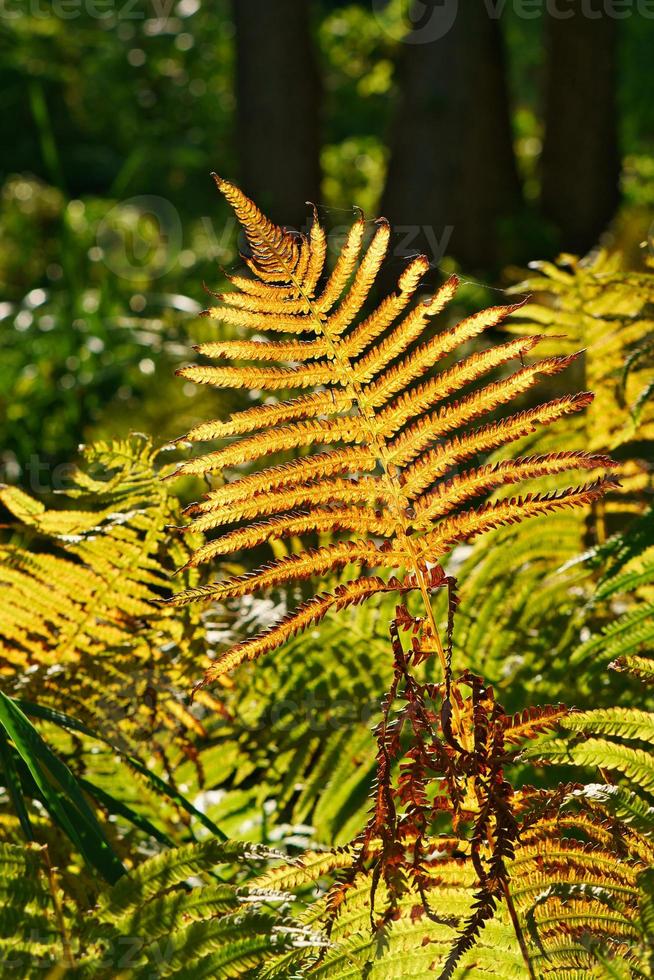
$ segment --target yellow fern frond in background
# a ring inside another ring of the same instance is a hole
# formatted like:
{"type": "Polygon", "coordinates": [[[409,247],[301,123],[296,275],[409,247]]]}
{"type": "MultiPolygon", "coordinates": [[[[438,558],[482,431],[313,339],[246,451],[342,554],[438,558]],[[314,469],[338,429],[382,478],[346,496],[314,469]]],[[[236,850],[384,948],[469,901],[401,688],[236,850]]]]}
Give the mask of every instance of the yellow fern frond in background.
{"type": "Polygon", "coordinates": [[[70,714],[102,733],[111,721],[120,723],[122,746],[131,749],[157,731],[203,731],[184,703],[185,673],[194,636],[199,636],[199,616],[185,622],[157,602],[169,592],[169,576],[175,560],[188,554],[183,543],[175,544],[169,557],[165,550],[165,527],[177,518],[179,505],[160,478],[160,456],[146,437],[135,436],[121,442],[99,443],[85,450],[81,466],[73,473],[60,506],[52,508],[16,487],[0,486],[0,503],[8,514],[0,550],[0,584],[4,601],[0,606],[0,670],[6,692],[70,714]]]}
{"type": "Polygon", "coordinates": [[[649,269],[639,272],[626,270],[621,254],[600,250],[583,259],[565,253],[555,262],[532,262],[535,273],[515,288],[513,292],[534,294],[534,299],[515,312],[508,327],[511,332],[545,335],[543,350],[552,351],[584,349],[579,363],[583,384],[594,392],[595,398],[584,420],[577,428],[584,437],[586,447],[594,452],[620,450],[618,458],[626,457],[625,449],[630,445],[629,458],[624,458],[617,475],[622,485],[620,500],[609,504],[609,510],[636,513],[642,508],[632,499],[652,483],[647,462],[654,444],[654,401],[649,397],[654,379],[651,351],[654,334],[654,275],[649,269]]]}
{"type": "Polygon", "coordinates": [[[184,367],[179,373],[189,380],[218,387],[303,393],[259,405],[221,420],[200,424],[184,437],[191,442],[239,438],[179,465],[178,474],[216,474],[224,481],[189,509],[192,530],[230,529],[194,553],[187,565],[195,566],[218,555],[288,537],[305,539],[304,549],[260,567],[256,572],[182,592],[172,600],[181,605],[197,599],[226,599],[329,574],[350,566],[390,573],[393,579],[357,576],[335,593],[311,600],[270,631],[229,651],[206,672],[205,684],[241,662],[271,650],[331,608],[342,608],[389,588],[421,591],[436,636],[429,600],[429,570],[457,543],[487,530],[566,507],[588,504],[613,484],[604,478],[544,494],[533,492],[474,506],[492,488],[571,470],[605,469],[612,464],[605,456],[582,453],[546,453],[482,469],[474,465],[479,453],[502,447],[588,404],[591,395],[564,396],[496,422],[492,414],[532,388],[540,379],[560,373],[575,357],[552,354],[526,366],[523,359],[542,339],[532,335],[470,353],[464,347],[518,309],[502,305],[482,311],[436,333],[432,320],[452,300],[458,283],[453,276],[431,296],[418,291],[429,264],[423,255],[411,260],[399,278],[397,290],[369,311],[368,304],[389,245],[390,229],[384,218],[376,222],[372,240],[365,246],[366,225],[362,217],[353,224],[331,273],[326,274],[327,239],[315,213],[307,236],[274,226],[236,186],[216,176],[216,184],[232,207],[248,238],[250,277],[231,277],[236,290],[218,295],[219,304],[206,314],[216,321],[256,332],[253,340],[215,341],[199,348],[204,355],[238,363],[184,367]],[[225,472],[245,464],[253,468],[228,480],[225,472]],[[513,360],[519,363],[507,376],[497,376],[496,371],[513,360]],[[281,454],[281,461],[266,465],[267,458],[281,454]],[[291,451],[301,457],[288,462],[291,451]]]}

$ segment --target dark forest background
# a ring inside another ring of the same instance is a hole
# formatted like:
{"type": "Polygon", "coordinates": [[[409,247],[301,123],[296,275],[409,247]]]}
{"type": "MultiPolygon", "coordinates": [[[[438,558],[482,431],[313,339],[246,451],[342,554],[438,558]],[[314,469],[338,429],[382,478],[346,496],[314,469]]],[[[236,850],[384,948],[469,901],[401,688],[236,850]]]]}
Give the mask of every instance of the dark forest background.
{"type": "Polygon", "coordinates": [[[80,441],[145,428],[165,440],[208,412],[196,387],[174,380],[173,369],[187,357],[190,320],[206,302],[203,286],[220,287],[221,271],[239,260],[234,228],[209,179],[211,169],[238,181],[278,221],[299,227],[307,221],[306,201],[316,202],[335,239],[357,205],[371,218],[382,213],[398,225],[387,277],[420,248],[432,257],[435,280],[457,268],[470,280],[460,302],[475,305],[485,300],[485,286],[501,288],[519,280],[529,259],[553,258],[561,251],[583,254],[600,242],[623,251],[630,266],[640,264],[651,230],[654,195],[654,102],[651,83],[654,48],[654,4],[603,0],[559,0],[558,4],[417,1],[409,11],[405,0],[232,0],[5,0],[0,13],[0,96],[2,111],[0,230],[0,386],[2,477],[31,487],[66,482],[66,466],[80,441]]]}

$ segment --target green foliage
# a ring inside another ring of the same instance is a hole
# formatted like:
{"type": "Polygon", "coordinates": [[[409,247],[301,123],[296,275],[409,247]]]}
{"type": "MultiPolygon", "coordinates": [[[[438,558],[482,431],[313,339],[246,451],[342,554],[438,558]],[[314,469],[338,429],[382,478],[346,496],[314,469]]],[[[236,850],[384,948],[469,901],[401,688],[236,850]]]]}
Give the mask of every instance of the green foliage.
{"type": "MultiPolygon", "coordinates": [[[[599,251],[582,260],[564,253],[555,263],[545,262],[531,263],[536,273],[514,288],[515,292],[535,294],[535,298],[518,310],[516,332],[550,333],[552,345],[558,350],[584,348],[585,356],[581,364],[585,385],[596,393],[596,398],[584,421],[589,447],[614,449],[634,440],[637,426],[639,442],[650,442],[654,434],[653,425],[654,417],[642,394],[649,372],[646,358],[647,340],[653,329],[652,304],[654,297],[654,277],[650,271],[634,272],[625,269],[621,254],[599,251]],[[634,408],[638,404],[643,416],[634,419],[634,408]]],[[[633,458],[624,473],[632,477],[638,469],[637,460],[633,458]]]]}
{"type": "Polygon", "coordinates": [[[157,454],[146,437],[136,436],[122,443],[97,444],[85,451],[83,466],[70,474],[70,485],[57,509],[48,509],[43,502],[15,487],[0,487],[0,502],[8,513],[3,542],[1,578],[8,601],[3,605],[0,656],[5,673],[14,672],[14,691],[62,710],[80,711],[84,719],[95,723],[102,720],[93,710],[108,710],[111,693],[106,684],[107,670],[118,678],[122,671],[133,680],[135,670],[162,658],[169,673],[193,644],[187,628],[195,619],[179,620],[154,603],[166,594],[170,570],[183,562],[184,549],[178,544],[165,551],[165,527],[174,521],[179,508],[157,471],[157,454]],[[157,656],[155,651],[170,645],[178,650],[157,656]],[[75,681],[80,662],[89,664],[75,681]],[[24,677],[28,664],[33,670],[24,677]],[[102,686],[94,690],[94,680],[102,686]]]}
{"type": "Polygon", "coordinates": [[[166,852],[150,859],[103,894],[94,906],[78,911],[72,908],[50,861],[47,848],[0,845],[3,890],[11,905],[3,914],[0,948],[5,971],[18,971],[27,978],[42,976],[43,969],[56,969],[56,976],[106,978],[122,975],[143,979],[154,976],[197,977],[254,977],[263,962],[294,942],[316,943],[315,933],[294,925],[275,908],[285,899],[283,893],[251,891],[223,878],[217,869],[227,868],[237,879],[240,869],[280,856],[252,845],[210,840],[166,852]]]}
{"type": "MultiPolygon", "coordinates": [[[[35,490],[44,490],[53,477],[60,488],[68,485],[69,460],[91,428],[97,433],[105,412],[111,417],[109,436],[130,430],[136,405],[145,423],[165,438],[166,414],[162,411],[160,391],[183,352],[178,340],[182,316],[199,309],[198,303],[179,293],[171,271],[177,268],[181,251],[196,268],[187,272],[195,278],[198,294],[212,264],[196,258],[212,249],[223,262],[232,258],[231,245],[216,231],[216,242],[200,225],[183,234],[178,212],[170,202],[160,197],[136,197],[123,203],[118,198],[68,200],[62,191],[27,175],[8,179],[0,200],[0,282],[5,300],[0,309],[4,356],[0,365],[0,394],[3,479],[28,481],[35,490]]],[[[171,389],[168,398],[182,414],[193,411],[189,396],[171,389]]]]}
{"type": "Polygon", "coordinates": [[[0,692],[0,733],[2,765],[12,802],[18,813],[22,829],[29,840],[33,839],[29,818],[22,795],[17,763],[22,763],[52,819],[58,824],[87,862],[112,884],[124,873],[124,869],[107,842],[93,812],[90,808],[79,785],[68,768],[50,749],[17,705],[0,692]],[[13,749],[6,740],[11,738],[13,749]]]}
{"type": "Polygon", "coordinates": [[[651,899],[651,871],[654,843],[654,809],[650,804],[654,789],[654,765],[651,747],[654,740],[654,713],[617,707],[570,714],[560,722],[563,729],[573,733],[546,737],[523,753],[523,758],[575,767],[575,773],[591,770],[601,774],[605,782],[571,786],[557,805],[557,832],[568,826],[582,830],[592,847],[588,851],[589,863],[566,868],[560,848],[573,844],[540,834],[540,873],[547,880],[551,862],[557,866],[558,884],[548,884],[525,916],[534,943],[551,959],[534,913],[538,905],[550,903],[550,915],[556,912],[556,927],[550,932],[566,934],[574,938],[565,951],[571,965],[586,953],[591,964],[598,962],[613,976],[651,976],[652,922],[649,911],[651,899]]]}
{"type": "Polygon", "coordinates": [[[107,8],[89,3],[49,9],[15,6],[4,20],[0,44],[7,117],[25,121],[2,153],[3,172],[45,170],[49,181],[73,187],[81,194],[112,185],[117,195],[151,193],[154,185],[162,194],[194,192],[195,176],[204,170],[204,162],[215,150],[216,143],[225,144],[230,125],[233,34],[227,3],[221,0],[210,8],[192,4],[176,8],[163,4],[157,7],[140,0],[107,8]],[[39,96],[46,102],[42,111],[34,108],[39,96]],[[212,119],[211,127],[197,125],[208,117],[212,119]],[[107,80],[111,80],[111,98],[107,98],[107,80]],[[160,153],[167,143],[168,153],[160,153]]]}
{"type": "MultiPolygon", "coordinates": [[[[641,81],[651,58],[651,19],[633,16],[620,24],[624,210],[612,231],[627,253],[540,265],[528,278],[532,299],[515,317],[517,333],[548,333],[552,354],[587,348],[571,387],[591,387],[597,396],[591,411],[524,439],[521,455],[566,451],[572,443],[619,457],[622,488],[588,513],[563,512],[455,549],[446,570],[459,580],[450,692],[433,657],[412,664],[414,686],[407,685],[401,656],[420,658],[413,632],[421,607],[410,596],[400,611],[386,595],[295,637],[279,656],[243,666],[211,693],[189,689],[220,655],[312,595],[306,587],[276,589],[272,600],[172,610],[158,600],[207,580],[194,568],[170,578],[203,541],[170,533],[195,487],[164,482],[170,457],[143,437],[126,437],[135,420],[160,444],[203,419],[254,407],[238,392],[217,401],[171,379],[187,347],[185,318],[200,308],[203,281],[229,289],[214,264],[236,262],[235,238],[205,179],[208,159],[224,173],[234,173],[234,31],[227,2],[138,3],[96,12],[103,4],[8,5],[0,27],[1,73],[8,136],[0,152],[4,182],[0,202],[1,474],[0,558],[0,975],[28,977],[339,978],[533,976],[557,980],[654,976],[654,771],[652,761],[654,542],[651,497],[653,288],[651,271],[634,273],[652,206],[652,101],[641,81]],[[467,755],[448,741],[456,695],[466,721],[467,755]],[[443,811],[395,850],[394,832],[419,821],[438,800],[443,811]],[[388,792],[375,837],[366,822],[379,808],[380,788],[388,792]],[[77,470],[68,466],[80,440],[89,443],[77,470]],[[386,628],[395,619],[394,652],[386,628]]],[[[353,201],[374,216],[384,185],[391,103],[399,85],[408,4],[320,1],[311,8],[324,82],[321,215],[330,231],[330,260],[353,201]]],[[[543,20],[522,18],[508,5],[501,22],[510,52],[517,154],[529,203],[537,199],[542,128],[539,90],[543,20]]],[[[445,637],[454,601],[443,586],[431,597],[436,623],[445,637]]],[[[550,232],[534,214],[522,231],[547,253],[550,232]]],[[[249,571],[238,555],[219,562],[220,580],[249,571]]],[[[482,285],[469,283],[466,313],[487,301],[482,285]]],[[[284,558],[283,544],[259,545],[255,561],[284,558]]],[[[203,320],[192,332],[200,342],[215,340],[212,324],[203,320]]],[[[240,329],[221,326],[220,341],[243,340],[240,329]]],[[[319,588],[333,592],[343,581],[331,575],[319,588]]],[[[564,391],[548,381],[548,399],[564,391]]]]}
{"type": "MultiPolygon", "coordinates": [[[[294,849],[310,843],[346,843],[363,825],[375,764],[370,752],[370,728],[379,719],[379,701],[390,680],[387,647],[386,620],[392,606],[386,601],[378,608],[359,607],[342,621],[329,619],[321,626],[319,642],[315,633],[290,640],[284,658],[263,660],[258,669],[246,664],[235,677],[235,685],[220,692],[221,717],[212,727],[211,743],[202,754],[206,790],[221,792],[207,813],[224,829],[237,837],[247,827],[251,836],[270,841],[284,840],[294,849]],[[344,657],[343,634],[348,636],[348,650],[344,657]]],[[[235,622],[232,636],[247,628],[247,621],[235,622]]]]}
{"type": "Polygon", "coordinates": [[[18,816],[20,826],[9,829],[9,839],[43,839],[42,803],[65,831],[69,842],[52,843],[55,861],[77,861],[81,855],[110,875],[93,816],[83,800],[87,793],[102,816],[112,846],[124,857],[133,840],[171,844],[171,837],[198,823],[220,837],[219,828],[177,789],[174,770],[192,760],[193,782],[201,770],[193,739],[202,744],[208,733],[199,716],[216,710],[215,700],[203,694],[191,708],[186,677],[198,657],[208,656],[204,619],[193,612],[174,617],[159,601],[169,593],[169,576],[189,552],[177,541],[166,543],[166,527],[179,519],[179,504],[162,478],[170,469],[144,436],[134,436],[128,441],[91,446],[54,509],[15,487],[0,488],[0,500],[8,516],[0,549],[0,580],[5,598],[0,615],[0,667],[6,692],[4,730],[11,741],[4,745],[2,766],[11,791],[7,812],[18,816]],[[25,714],[43,731],[43,737],[29,724],[25,714]]]}

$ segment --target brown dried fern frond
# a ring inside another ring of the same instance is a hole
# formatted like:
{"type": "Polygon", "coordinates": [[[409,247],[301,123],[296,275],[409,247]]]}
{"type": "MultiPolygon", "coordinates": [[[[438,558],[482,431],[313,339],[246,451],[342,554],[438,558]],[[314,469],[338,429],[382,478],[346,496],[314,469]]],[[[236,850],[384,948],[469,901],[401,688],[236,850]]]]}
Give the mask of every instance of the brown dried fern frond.
{"type": "Polygon", "coordinates": [[[172,600],[179,605],[199,599],[228,599],[310,578],[321,578],[349,566],[385,573],[389,578],[358,574],[334,593],[314,597],[266,633],[231,649],[207,671],[205,684],[242,662],[272,650],[330,610],[360,602],[380,591],[421,591],[430,617],[428,570],[456,544],[489,529],[562,508],[587,504],[612,484],[604,478],[552,493],[520,495],[475,506],[469,503],[502,486],[570,470],[605,469],[612,464],[606,457],[580,452],[551,453],[466,469],[465,464],[590,404],[591,393],[562,397],[495,421],[487,418],[543,379],[565,369],[575,356],[550,356],[525,366],[522,359],[541,339],[531,335],[467,354],[452,363],[451,354],[500,323],[517,307],[497,305],[434,334],[429,325],[454,297],[458,281],[452,276],[428,299],[417,294],[430,265],[424,255],[412,259],[399,277],[397,289],[370,312],[364,310],[387,253],[391,229],[384,219],[377,220],[371,242],[365,246],[366,224],[362,217],[354,222],[331,272],[326,275],[327,238],[315,211],[308,235],[290,232],[272,224],[236,186],[216,176],[214,181],[236,213],[248,239],[251,255],[245,259],[252,277],[230,276],[233,291],[218,295],[218,304],[206,313],[213,320],[256,333],[255,340],[217,340],[196,348],[218,364],[186,367],[179,372],[185,379],[222,388],[246,388],[273,392],[298,390],[296,396],[258,406],[197,426],[184,438],[192,442],[222,440],[222,446],[179,465],[178,474],[221,474],[224,482],[188,510],[192,529],[226,529],[192,556],[190,566],[281,538],[310,537],[305,550],[273,561],[250,574],[180,593],[172,600]],[[295,452],[301,457],[267,466],[266,457],[295,452]],[[490,373],[517,359],[517,369],[500,379],[490,373]],[[248,472],[227,480],[224,472],[248,463],[248,472]],[[317,534],[333,534],[331,542],[315,548],[317,534]]]}

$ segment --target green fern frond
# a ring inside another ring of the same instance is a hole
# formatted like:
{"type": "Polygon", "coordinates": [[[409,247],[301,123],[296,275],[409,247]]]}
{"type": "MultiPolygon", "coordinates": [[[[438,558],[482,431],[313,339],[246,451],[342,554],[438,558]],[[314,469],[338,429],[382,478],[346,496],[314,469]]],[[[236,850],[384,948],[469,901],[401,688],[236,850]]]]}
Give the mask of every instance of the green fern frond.
{"type": "MultiPolygon", "coordinates": [[[[386,620],[394,614],[393,593],[387,593],[376,602],[352,607],[341,619],[329,618],[322,623],[319,644],[312,629],[288,640],[287,656],[278,661],[262,660],[257,668],[245,663],[234,676],[234,686],[221,694],[222,718],[201,756],[206,788],[221,788],[220,800],[208,810],[214,821],[229,833],[238,834],[247,822],[251,834],[280,833],[325,845],[344,843],[357,835],[365,821],[374,772],[370,730],[379,718],[379,702],[392,677],[392,666],[388,662],[388,638],[386,620]],[[347,650],[343,646],[343,630],[348,636],[347,650]]],[[[192,765],[188,761],[177,770],[180,781],[193,779],[192,765]]],[[[341,587],[334,583],[333,593],[341,587]]]]}
{"type": "Polygon", "coordinates": [[[44,969],[65,976],[112,978],[127,970],[130,976],[256,977],[263,964],[291,948],[320,948],[320,936],[275,908],[287,898],[285,894],[216,881],[216,866],[228,867],[232,875],[234,867],[277,860],[284,855],[252,845],[209,840],[147,859],[122,882],[102,894],[96,905],[85,912],[78,911],[60,887],[56,872],[48,864],[47,849],[0,846],[5,910],[1,914],[0,951],[5,969],[31,979],[41,975],[44,969]]]}
{"type": "Polygon", "coordinates": [[[613,736],[617,738],[643,741],[654,744],[654,713],[643,711],[633,707],[613,707],[611,708],[601,708],[590,711],[569,714],[560,720],[561,726],[575,732],[592,733],[613,736]]]}
{"type": "Polygon", "coordinates": [[[574,744],[561,740],[548,742],[545,746],[530,748],[524,755],[524,759],[538,759],[542,761],[572,764],[576,766],[598,768],[620,772],[635,784],[648,792],[654,792],[654,771],[652,767],[651,755],[643,750],[628,747],[598,738],[592,738],[585,741],[574,744]]]}
{"type": "Polygon", "coordinates": [[[44,970],[54,971],[66,969],[74,964],[71,950],[71,933],[75,925],[75,915],[64,899],[57,873],[51,866],[46,848],[38,845],[18,846],[0,842],[0,862],[3,899],[0,912],[0,957],[3,973],[33,978],[43,975],[44,970]]]}

